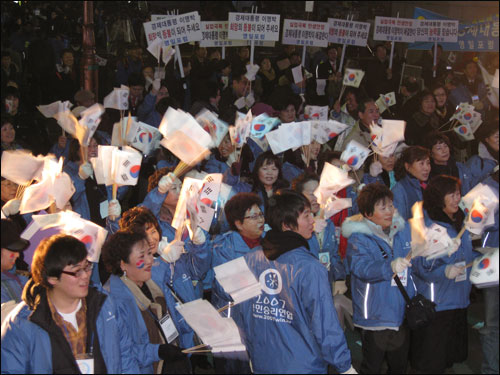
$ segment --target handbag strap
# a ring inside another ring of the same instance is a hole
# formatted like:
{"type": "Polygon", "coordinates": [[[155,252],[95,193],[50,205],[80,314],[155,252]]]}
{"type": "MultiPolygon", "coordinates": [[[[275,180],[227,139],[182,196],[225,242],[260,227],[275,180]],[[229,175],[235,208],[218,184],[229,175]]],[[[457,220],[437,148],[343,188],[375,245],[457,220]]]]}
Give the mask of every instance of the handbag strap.
{"type": "MultiPolygon", "coordinates": [[[[409,296],[401,282],[400,278],[396,273],[393,278],[399,290],[403,296],[407,304],[409,304],[411,300],[409,296]]],[[[375,241],[377,244],[381,252],[384,259],[385,259],[389,258],[386,252],[377,241],[375,241]]]]}

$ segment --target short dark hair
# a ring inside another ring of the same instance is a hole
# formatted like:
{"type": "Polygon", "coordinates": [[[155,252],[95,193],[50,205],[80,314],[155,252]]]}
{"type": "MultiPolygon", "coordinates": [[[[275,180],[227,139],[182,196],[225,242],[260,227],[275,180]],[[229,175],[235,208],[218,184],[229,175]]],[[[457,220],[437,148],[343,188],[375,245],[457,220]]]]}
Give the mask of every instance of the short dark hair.
{"type": "Polygon", "coordinates": [[[450,153],[452,152],[452,148],[451,143],[448,137],[444,134],[438,131],[432,131],[432,132],[428,134],[425,138],[425,146],[431,151],[432,151],[432,147],[437,144],[442,143],[446,144],[450,149],[450,153]]]}
{"type": "Polygon", "coordinates": [[[319,176],[318,175],[314,173],[310,173],[306,172],[301,174],[292,181],[292,189],[298,193],[302,193],[304,189],[304,185],[310,181],[315,181],[319,182],[320,180],[319,176]]]}
{"type": "Polygon", "coordinates": [[[128,210],[124,213],[119,221],[120,230],[124,230],[136,232],[145,233],[145,227],[147,224],[151,224],[155,227],[158,232],[161,240],[162,235],[162,231],[157,219],[154,215],[148,208],[141,206],[137,206],[128,210]]]}
{"type": "Polygon", "coordinates": [[[357,201],[359,212],[365,217],[372,215],[374,211],[375,206],[378,202],[387,198],[393,201],[393,194],[389,188],[385,185],[378,182],[366,185],[361,191],[358,196],[357,201]]]}
{"type": "Polygon", "coordinates": [[[177,100],[174,98],[170,96],[162,98],[155,106],[156,111],[162,115],[163,116],[170,106],[171,108],[177,109],[179,108],[179,104],[177,100]]]}
{"type": "Polygon", "coordinates": [[[128,87],[135,86],[143,86],[144,88],[146,81],[145,83],[145,78],[143,74],[138,72],[134,72],[130,74],[128,78],[128,87]]]}
{"type": "Polygon", "coordinates": [[[318,175],[321,175],[323,169],[326,162],[331,163],[332,158],[333,159],[341,159],[341,152],[337,151],[329,150],[323,153],[320,153],[318,163],[318,175]]]}
{"type": "Polygon", "coordinates": [[[396,161],[394,171],[396,180],[398,181],[404,178],[408,174],[405,167],[405,163],[412,164],[416,161],[424,160],[426,159],[430,159],[430,151],[424,147],[418,146],[410,146],[403,151],[400,156],[398,160],[396,161]]]}
{"type": "Polygon", "coordinates": [[[270,150],[260,154],[257,158],[254,165],[252,173],[253,183],[254,188],[263,184],[259,181],[259,169],[264,165],[273,164],[277,167],[279,171],[278,178],[275,184],[279,181],[283,179],[282,170],[282,164],[280,158],[272,153],[270,150]]]}
{"type": "Polygon", "coordinates": [[[458,178],[446,175],[440,175],[432,177],[423,193],[423,206],[425,210],[429,212],[438,209],[443,209],[445,205],[444,202],[444,197],[449,194],[461,189],[461,183],[458,178]]]}
{"type": "Polygon", "coordinates": [[[132,248],[136,243],[147,240],[144,232],[124,231],[120,230],[108,238],[102,247],[101,256],[107,271],[115,275],[122,276],[123,272],[120,266],[122,260],[123,261],[128,264],[132,248]]]}
{"type": "Polygon", "coordinates": [[[268,206],[266,212],[266,221],[272,229],[282,233],[282,225],[285,225],[293,229],[296,229],[298,225],[297,219],[304,210],[311,207],[308,199],[302,194],[292,190],[284,189],[275,193],[268,201],[268,206]]]}
{"type": "Polygon", "coordinates": [[[360,100],[358,103],[358,113],[363,113],[367,110],[366,109],[367,104],[372,102],[375,103],[375,100],[369,97],[365,97],[367,96],[360,98],[360,100]]]}
{"type": "Polygon", "coordinates": [[[262,200],[257,194],[253,193],[238,193],[229,200],[226,204],[224,208],[224,212],[228,223],[232,231],[238,231],[238,230],[234,222],[239,221],[243,223],[246,211],[255,205],[260,207],[262,204],[262,200]]]}

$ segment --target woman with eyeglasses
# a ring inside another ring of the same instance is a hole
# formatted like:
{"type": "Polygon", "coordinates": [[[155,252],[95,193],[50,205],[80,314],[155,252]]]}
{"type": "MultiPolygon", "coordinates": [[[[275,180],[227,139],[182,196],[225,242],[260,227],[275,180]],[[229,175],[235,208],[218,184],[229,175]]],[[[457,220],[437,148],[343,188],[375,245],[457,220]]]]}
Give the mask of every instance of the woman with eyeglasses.
{"type": "Polygon", "coordinates": [[[112,298],[89,285],[93,264],[87,261],[87,251],[85,245],[74,237],[65,235],[57,235],[44,240],[35,251],[32,266],[32,277],[25,286],[23,294],[23,301],[8,317],[2,326],[1,339],[1,373],[87,373],[137,373],[138,369],[133,359],[131,338],[124,319],[118,311],[112,298]]]}
{"type": "MultiPolygon", "coordinates": [[[[105,266],[112,275],[104,287],[116,301],[118,311],[126,317],[128,329],[133,342],[133,359],[139,367],[139,373],[147,374],[174,373],[191,373],[191,367],[187,357],[181,353],[181,348],[186,348],[185,333],[192,333],[191,329],[176,310],[175,306],[176,302],[165,283],[158,283],[152,280],[152,273],[154,258],[144,233],[128,231],[118,231],[107,240],[102,249],[102,256],[105,266]]],[[[188,345],[192,346],[192,340],[188,345]]]]}

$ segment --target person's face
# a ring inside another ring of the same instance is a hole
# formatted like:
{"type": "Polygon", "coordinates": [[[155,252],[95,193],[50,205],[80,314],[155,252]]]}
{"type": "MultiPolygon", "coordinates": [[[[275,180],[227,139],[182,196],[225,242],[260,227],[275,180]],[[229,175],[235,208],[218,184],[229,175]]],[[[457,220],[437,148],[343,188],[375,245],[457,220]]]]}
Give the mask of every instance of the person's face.
{"type": "Polygon", "coordinates": [[[444,205],[443,212],[449,216],[449,217],[453,217],[454,214],[458,211],[459,207],[459,203],[461,199],[461,195],[459,190],[457,186],[456,191],[452,193],[446,194],[444,198],[444,205]]]}
{"type": "Polygon", "coordinates": [[[317,160],[321,148],[321,144],[316,141],[312,141],[310,145],[310,154],[311,160],[317,160]]]}
{"type": "Polygon", "coordinates": [[[19,106],[19,98],[11,95],[6,97],[6,105],[8,102],[8,107],[10,108],[6,108],[6,109],[9,114],[16,114],[19,106]]]}
{"type": "Polygon", "coordinates": [[[11,270],[14,267],[16,259],[20,256],[19,252],[10,251],[10,250],[3,248],[1,248],[1,271],[4,272],[11,270]]]}
{"type": "Polygon", "coordinates": [[[245,60],[249,58],[249,49],[247,48],[241,48],[239,52],[239,57],[240,55],[241,60],[245,60]]]}
{"type": "Polygon", "coordinates": [[[227,134],[223,139],[220,144],[218,148],[219,152],[220,153],[222,157],[226,158],[234,151],[234,147],[231,142],[231,140],[229,134],[227,134]]]}
{"type": "Polygon", "coordinates": [[[15,198],[18,186],[17,184],[11,181],[6,179],[1,182],[1,199],[4,203],[10,200],[15,198]]]}
{"type": "Polygon", "coordinates": [[[11,63],[11,57],[9,56],[5,56],[1,58],[1,64],[3,68],[8,69],[11,63]]]}
{"type": "Polygon", "coordinates": [[[237,97],[242,97],[247,95],[249,90],[249,83],[248,79],[244,76],[243,75],[239,81],[235,80],[233,80],[233,89],[237,97]]]}
{"type": "Polygon", "coordinates": [[[444,88],[440,87],[433,91],[433,93],[437,104],[437,107],[441,108],[445,106],[447,98],[446,92],[444,88]]]}
{"type": "Polygon", "coordinates": [[[381,61],[385,60],[387,53],[386,48],[382,46],[379,46],[376,50],[376,57],[381,61]]]}
{"type": "Polygon", "coordinates": [[[314,195],[314,191],[318,188],[319,182],[315,180],[311,180],[304,184],[303,187],[302,194],[308,199],[311,205],[311,211],[314,215],[315,214],[319,211],[320,207],[320,206],[317,201],[317,197],[314,195]]]}
{"type": "Polygon", "coordinates": [[[169,97],[169,93],[167,88],[165,86],[161,86],[157,94],[156,99],[156,103],[157,103],[162,99],[166,97],[169,97]]]}
{"type": "Polygon", "coordinates": [[[358,102],[357,104],[356,96],[352,93],[348,93],[346,97],[346,106],[349,113],[356,111],[358,107],[358,102]]]}
{"type": "Polygon", "coordinates": [[[129,56],[134,60],[139,60],[142,54],[142,49],[138,48],[134,49],[131,49],[129,52],[129,56]]]}
{"type": "Polygon", "coordinates": [[[130,96],[133,97],[141,97],[144,89],[144,86],[140,85],[133,85],[135,86],[130,86],[130,96]]]}
{"type": "Polygon", "coordinates": [[[206,58],[207,54],[207,51],[205,47],[200,47],[196,52],[197,57],[202,59],[206,58]]]}
{"type": "Polygon", "coordinates": [[[88,158],[97,157],[98,155],[98,145],[97,141],[93,138],[91,138],[88,148],[88,158]]]}
{"type": "Polygon", "coordinates": [[[337,50],[334,48],[330,48],[327,53],[328,57],[329,60],[333,62],[336,61],[337,57],[337,50]]]}
{"type": "Polygon", "coordinates": [[[371,126],[372,122],[376,124],[378,121],[380,117],[379,109],[378,108],[374,102],[368,102],[365,107],[365,111],[363,112],[358,112],[359,117],[363,124],[368,127],[371,126]]]}
{"type": "Polygon", "coordinates": [[[221,59],[221,55],[219,51],[217,50],[213,51],[210,55],[210,60],[215,60],[220,61],[221,59]]]}
{"type": "Polygon", "coordinates": [[[63,65],[70,67],[72,67],[74,64],[74,58],[72,53],[67,52],[63,54],[62,59],[63,65]]]}
{"type": "Polygon", "coordinates": [[[299,234],[306,239],[311,238],[314,228],[314,218],[310,208],[306,207],[302,213],[301,213],[297,219],[297,228],[292,228],[285,225],[281,226],[283,231],[290,230],[299,234]]]}
{"type": "Polygon", "coordinates": [[[382,227],[382,229],[386,229],[391,226],[394,213],[395,209],[393,205],[393,201],[389,198],[385,198],[375,203],[373,213],[370,215],[366,215],[367,219],[378,225],[382,227]]]}
{"type": "Polygon", "coordinates": [[[258,173],[258,177],[260,181],[264,186],[268,187],[272,187],[273,184],[277,181],[279,173],[279,168],[275,165],[274,161],[266,160],[263,165],[259,168],[258,173]]]}
{"type": "Polygon", "coordinates": [[[160,240],[160,235],[156,228],[154,224],[150,223],[146,223],[144,227],[145,235],[146,233],[146,238],[149,248],[153,255],[156,254],[160,240]]]}
{"type": "Polygon", "coordinates": [[[262,234],[264,229],[265,221],[264,216],[261,210],[258,205],[254,205],[246,211],[243,222],[236,220],[235,223],[239,233],[243,236],[250,239],[256,239],[260,238],[262,234]]]}
{"type": "Polygon", "coordinates": [[[270,60],[266,58],[267,59],[263,59],[263,61],[261,63],[261,69],[264,71],[269,71],[271,69],[271,65],[270,60]]]}
{"type": "Polygon", "coordinates": [[[53,286],[53,291],[63,296],[67,299],[73,300],[87,297],[91,273],[93,268],[89,268],[89,263],[87,259],[84,259],[76,265],[68,265],[63,268],[63,271],[78,273],[81,275],[75,276],[62,273],[59,278],[51,277],[48,278],[48,282],[53,286]]]}
{"type": "Polygon", "coordinates": [[[15,130],[11,123],[5,123],[1,128],[1,142],[9,144],[15,141],[15,130]]]}
{"type": "Polygon", "coordinates": [[[182,182],[178,179],[176,177],[173,184],[171,189],[169,190],[167,195],[163,203],[163,205],[167,206],[171,206],[175,207],[177,204],[180,192],[182,186],[182,182]]]}
{"type": "Polygon", "coordinates": [[[498,129],[495,133],[490,136],[486,138],[485,138],[484,142],[489,146],[496,152],[498,153],[499,151],[499,132],[498,129]]]}
{"type": "Polygon", "coordinates": [[[439,142],[432,146],[431,152],[431,156],[435,163],[439,165],[446,165],[449,159],[450,155],[450,150],[447,144],[443,142],[439,142]]]}
{"type": "Polygon", "coordinates": [[[466,65],[465,71],[464,71],[467,78],[470,79],[475,79],[477,75],[478,71],[477,67],[475,63],[470,63],[466,65]]]}
{"type": "Polygon", "coordinates": [[[378,158],[381,164],[383,169],[386,171],[392,171],[394,168],[396,157],[393,155],[387,157],[380,155],[378,155],[378,158]]]}
{"type": "Polygon", "coordinates": [[[132,249],[127,262],[121,261],[121,269],[125,272],[128,279],[140,286],[145,282],[151,279],[151,271],[154,260],[153,254],[147,242],[148,241],[140,241],[132,246],[132,249]]]}
{"type": "Polygon", "coordinates": [[[223,76],[228,76],[230,74],[231,70],[231,66],[228,66],[221,70],[223,76]]]}
{"type": "Polygon", "coordinates": [[[191,69],[191,64],[189,61],[186,66],[183,67],[185,76],[186,76],[190,73],[191,69]]]}
{"type": "Polygon", "coordinates": [[[295,121],[296,113],[295,107],[293,104],[289,104],[284,110],[280,111],[279,116],[280,119],[282,123],[289,123],[295,121]]]}
{"type": "Polygon", "coordinates": [[[301,63],[301,57],[298,55],[293,55],[290,57],[290,61],[291,65],[297,65],[295,64],[300,65],[301,63]]]}
{"type": "Polygon", "coordinates": [[[429,176],[430,170],[431,170],[430,159],[426,158],[427,159],[414,161],[412,164],[406,163],[405,162],[405,167],[407,171],[420,181],[422,182],[426,182],[429,176]]]}
{"type": "Polygon", "coordinates": [[[434,98],[434,97],[429,95],[424,98],[423,99],[421,103],[421,109],[423,113],[429,115],[433,113],[434,113],[436,106],[436,102],[434,98]]]}
{"type": "Polygon", "coordinates": [[[154,71],[152,67],[147,67],[143,69],[143,74],[145,78],[149,77],[150,79],[154,80],[154,71]]]}

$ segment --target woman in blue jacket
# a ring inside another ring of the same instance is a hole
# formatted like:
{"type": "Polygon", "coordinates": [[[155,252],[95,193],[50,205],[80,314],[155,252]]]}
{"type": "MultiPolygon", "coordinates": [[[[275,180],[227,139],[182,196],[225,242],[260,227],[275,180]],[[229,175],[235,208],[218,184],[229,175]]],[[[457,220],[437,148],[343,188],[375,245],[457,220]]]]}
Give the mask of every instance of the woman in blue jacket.
{"type": "Polygon", "coordinates": [[[409,350],[409,330],[404,323],[405,307],[405,300],[393,278],[393,274],[397,273],[410,298],[416,294],[412,280],[411,263],[405,258],[411,249],[411,230],[394,208],[392,192],[384,185],[375,182],[364,187],[358,198],[358,206],[360,214],[350,217],[343,223],[342,232],[348,240],[347,258],[351,274],[351,283],[353,302],[353,324],[361,329],[363,360],[361,366],[361,373],[380,373],[384,358],[388,361],[389,373],[406,373],[409,350]]]}
{"type": "Polygon", "coordinates": [[[193,332],[174,307],[176,302],[169,289],[164,285],[155,283],[151,278],[154,259],[144,233],[119,231],[110,237],[103,246],[102,255],[104,263],[112,275],[104,287],[115,300],[119,313],[125,317],[128,329],[133,342],[132,348],[133,352],[132,357],[137,363],[140,373],[191,373],[191,366],[186,356],[182,354],[181,349],[193,344],[191,339],[187,342],[182,338],[186,334],[193,332]]]}
{"type": "Polygon", "coordinates": [[[133,359],[130,331],[125,327],[128,323],[116,307],[112,298],[88,286],[93,265],[86,260],[87,252],[85,245],[73,237],[59,234],[42,242],[35,253],[32,265],[32,278],[25,287],[24,301],[16,307],[2,326],[1,338],[1,373],[83,373],[90,365],[94,373],[136,373],[139,369],[133,359]]]}
{"type": "Polygon", "coordinates": [[[419,146],[411,146],[404,150],[396,163],[395,171],[397,183],[392,189],[394,196],[393,202],[396,209],[403,219],[407,220],[412,217],[411,209],[415,202],[422,201],[422,192],[426,187],[431,168],[430,159],[430,154],[428,150],[419,146]]]}
{"type": "Polygon", "coordinates": [[[483,179],[492,171],[496,164],[493,160],[488,159],[484,159],[476,155],[471,156],[466,163],[456,162],[451,154],[452,150],[451,143],[447,136],[438,132],[433,132],[426,137],[427,141],[425,146],[430,150],[431,162],[431,171],[429,177],[431,178],[438,175],[449,175],[460,179],[461,183],[461,194],[465,195],[478,183],[483,179]]]}
{"type": "MultiPolygon", "coordinates": [[[[469,279],[471,269],[465,266],[472,262],[475,256],[469,234],[466,230],[460,240],[455,240],[447,255],[440,258],[428,261],[423,257],[414,258],[413,265],[414,279],[418,292],[436,304],[436,317],[428,326],[414,331],[412,337],[412,367],[420,372],[440,374],[457,362],[462,362],[466,360],[468,351],[468,339],[467,310],[471,285],[469,279]]],[[[424,193],[423,203],[426,228],[435,223],[445,227],[450,238],[454,239],[463,226],[464,214],[458,206],[461,198],[460,189],[460,181],[454,177],[441,175],[431,179],[424,193]]]]}

